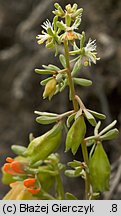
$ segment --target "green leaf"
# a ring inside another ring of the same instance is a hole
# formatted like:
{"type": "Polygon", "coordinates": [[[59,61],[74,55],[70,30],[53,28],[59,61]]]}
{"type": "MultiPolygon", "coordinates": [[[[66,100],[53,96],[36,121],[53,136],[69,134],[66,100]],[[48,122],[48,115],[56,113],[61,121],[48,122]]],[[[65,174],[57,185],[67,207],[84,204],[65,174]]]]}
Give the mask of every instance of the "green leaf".
{"type": "Polygon", "coordinates": [[[39,117],[37,117],[36,120],[38,123],[43,124],[51,124],[55,122],[57,122],[57,117],[41,116],[39,117]]]}
{"type": "Polygon", "coordinates": [[[73,78],[75,84],[81,85],[82,86],[86,86],[84,87],[88,86],[91,86],[92,85],[92,81],[87,79],[79,78],[73,78]]]}
{"type": "Polygon", "coordinates": [[[105,119],[107,117],[105,115],[91,110],[87,109],[90,113],[91,113],[97,118],[101,119],[105,119]]]}
{"type": "Polygon", "coordinates": [[[72,71],[72,76],[74,76],[80,71],[82,63],[81,64],[81,59],[79,58],[77,62],[75,64],[72,71]]]}
{"type": "Polygon", "coordinates": [[[49,77],[49,78],[43,80],[39,83],[43,86],[46,85],[49,80],[53,79],[53,77],[49,77]]]}
{"type": "Polygon", "coordinates": [[[66,122],[68,129],[70,126],[71,121],[74,119],[74,118],[76,114],[77,113],[73,113],[67,118],[67,122],[66,122]]]}
{"type": "Polygon", "coordinates": [[[81,175],[79,174],[77,175],[75,174],[75,170],[66,170],[65,173],[66,176],[71,177],[79,177],[81,175]]]}
{"type": "Polygon", "coordinates": [[[82,167],[78,166],[80,167],[76,167],[75,173],[76,175],[80,175],[82,171],[82,167]]]}
{"type": "Polygon", "coordinates": [[[60,88],[60,92],[62,92],[65,88],[67,85],[67,79],[65,79],[62,86],[60,88]]]}
{"type": "Polygon", "coordinates": [[[56,66],[51,64],[47,65],[49,66],[45,65],[43,65],[41,66],[47,70],[56,71],[60,70],[61,69],[56,66]]]}
{"type": "Polygon", "coordinates": [[[68,192],[67,191],[65,195],[67,200],[77,200],[79,199],[72,194],[68,192]]]}
{"type": "Polygon", "coordinates": [[[23,155],[27,148],[23,146],[16,145],[12,145],[11,148],[13,152],[17,155],[23,156],[21,155],[23,155]]]}
{"type": "Polygon", "coordinates": [[[92,114],[91,113],[87,111],[87,109],[82,110],[84,111],[85,116],[89,122],[92,126],[96,126],[96,121],[92,114]]]}
{"type": "Polygon", "coordinates": [[[102,141],[107,140],[111,140],[115,138],[119,135],[119,131],[115,128],[109,131],[105,134],[100,137],[100,138],[102,141]]]}
{"type": "Polygon", "coordinates": [[[59,59],[63,67],[66,68],[66,60],[64,55],[62,54],[60,54],[59,57],[59,59]]]}
{"type": "Polygon", "coordinates": [[[76,160],[75,160],[71,162],[66,163],[68,164],[67,165],[73,168],[77,168],[75,167],[81,166],[81,162],[76,160]]]}
{"type": "Polygon", "coordinates": [[[117,120],[114,120],[114,121],[102,130],[99,134],[100,136],[109,130],[113,127],[114,127],[117,122],[117,120]]]}
{"type": "Polygon", "coordinates": [[[36,111],[34,113],[42,116],[55,117],[59,114],[57,114],[48,112],[44,112],[36,111]]]}
{"type": "Polygon", "coordinates": [[[53,71],[41,69],[35,69],[35,72],[39,74],[51,74],[52,75],[56,73],[53,71]]]}

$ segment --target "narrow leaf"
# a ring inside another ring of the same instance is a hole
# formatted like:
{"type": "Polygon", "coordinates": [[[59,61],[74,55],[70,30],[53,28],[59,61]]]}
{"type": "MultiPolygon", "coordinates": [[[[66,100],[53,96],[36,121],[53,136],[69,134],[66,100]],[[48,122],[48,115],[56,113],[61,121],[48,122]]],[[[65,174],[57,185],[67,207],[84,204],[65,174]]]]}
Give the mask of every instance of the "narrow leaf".
{"type": "Polygon", "coordinates": [[[100,138],[102,141],[107,140],[111,140],[115,138],[119,135],[119,131],[115,128],[109,131],[105,134],[100,137],[100,138]]]}
{"type": "Polygon", "coordinates": [[[36,111],[34,113],[42,116],[55,117],[59,114],[57,114],[48,112],[44,112],[36,111]]]}
{"type": "Polygon", "coordinates": [[[73,113],[67,118],[67,122],[66,122],[68,129],[70,126],[71,121],[74,119],[74,118],[76,114],[77,113],[73,113]]]}
{"type": "Polygon", "coordinates": [[[64,55],[62,54],[60,54],[59,57],[59,59],[63,67],[66,68],[66,60],[64,55]]]}
{"type": "Polygon", "coordinates": [[[36,120],[38,123],[43,124],[49,124],[53,123],[57,121],[57,117],[53,117],[43,116],[39,116],[41,117],[37,117],[36,120]]]}
{"type": "Polygon", "coordinates": [[[49,77],[49,78],[43,80],[39,83],[43,86],[46,85],[49,80],[53,79],[53,77],[49,77]]]}
{"type": "Polygon", "coordinates": [[[99,134],[100,135],[104,134],[106,132],[112,128],[113,127],[114,127],[117,122],[117,120],[114,120],[114,121],[102,130],[99,134]]]}
{"type": "Polygon", "coordinates": [[[91,113],[97,118],[101,119],[105,119],[107,117],[105,115],[91,110],[87,109],[90,113],[91,113]]]}
{"type": "Polygon", "coordinates": [[[74,76],[80,71],[82,63],[81,65],[81,59],[79,58],[77,62],[75,64],[72,71],[72,76],[74,76]]]}
{"type": "Polygon", "coordinates": [[[82,86],[86,86],[84,87],[88,86],[91,86],[92,85],[92,81],[87,79],[79,78],[73,78],[75,84],[81,85],[82,86]]]}
{"type": "Polygon", "coordinates": [[[96,121],[92,114],[91,113],[87,111],[87,109],[82,110],[84,111],[85,116],[89,122],[92,126],[96,126],[96,121]]]}
{"type": "Polygon", "coordinates": [[[39,74],[52,74],[52,75],[56,73],[53,71],[41,69],[35,69],[35,72],[39,74]]]}

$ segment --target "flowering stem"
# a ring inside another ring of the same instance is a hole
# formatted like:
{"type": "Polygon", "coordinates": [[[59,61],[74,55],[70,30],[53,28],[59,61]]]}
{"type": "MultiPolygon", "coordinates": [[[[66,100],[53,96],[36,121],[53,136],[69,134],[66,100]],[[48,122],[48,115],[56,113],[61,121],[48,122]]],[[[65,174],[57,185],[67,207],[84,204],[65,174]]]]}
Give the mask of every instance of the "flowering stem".
{"type": "MultiPolygon", "coordinates": [[[[75,90],[74,85],[71,74],[71,71],[69,58],[69,54],[68,41],[66,40],[64,41],[65,55],[66,62],[67,72],[68,80],[71,93],[72,102],[73,102],[74,111],[77,111],[78,109],[78,101],[79,97],[75,94],[75,90]]],[[[89,199],[90,189],[90,185],[89,174],[86,170],[85,188],[85,199],[89,199]]],[[[87,147],[85,142],[81,142],[83,143],[81,144],[82,150],[84,161],[86,164],[88,168],[88,162],[89,162],[88,158],[88,154],[87,147]]],[[[79,102],[81,103],[80,105],[84,108],[85,108],[80,98],[79,102]]]]}
{"type": "Polygon", "coordinates": [[[64,40],[64,44],[65,54],[66,63],[67,71],[68,80],[71,93],[71,98],[73,103],[74,111],[77,111],[78,109],[78,104],[75,98],[75,90],[73,80],[72,81],[71,71],[69,58],[69,54],[68,41],[66,40],[64,40]]]}

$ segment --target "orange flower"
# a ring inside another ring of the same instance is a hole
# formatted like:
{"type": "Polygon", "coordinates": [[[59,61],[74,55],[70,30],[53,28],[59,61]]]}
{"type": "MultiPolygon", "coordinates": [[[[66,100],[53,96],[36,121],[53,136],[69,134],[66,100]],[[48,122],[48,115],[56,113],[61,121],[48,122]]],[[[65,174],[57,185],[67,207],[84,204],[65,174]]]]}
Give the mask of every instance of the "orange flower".
{"type": "Polygon", "coordinates": [[[7,157],[6,160],[8,163],[5,163],[3,167],[3,170],[8,173],[12,175],[23,174],[25,173],[24,168],[25,167],[23,163],[22,165],[22,163],[11,158],[12,157],[7,157]]]}
{"type": "Polygon", "coordinates": [[[40,192],[41,188],[40,187],[38,188],[36,187],[37,183],[35,178],[27,178],[29,179],[25,179],[24,182],[24,186],[27,188],[28,192],[32,193],[33,194],[38,194],[40,192]]]}

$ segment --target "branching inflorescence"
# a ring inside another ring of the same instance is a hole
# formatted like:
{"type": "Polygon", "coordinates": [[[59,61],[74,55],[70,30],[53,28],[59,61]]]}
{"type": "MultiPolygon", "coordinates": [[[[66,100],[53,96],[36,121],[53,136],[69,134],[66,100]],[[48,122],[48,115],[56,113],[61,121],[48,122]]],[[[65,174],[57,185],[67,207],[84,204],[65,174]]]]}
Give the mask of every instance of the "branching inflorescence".
{"type": "Polygon", "coordinates": [[[54,124],[51,130],[36,138],[30,136],[30,142],[27,148],[20,146],[13,145],[12,148],[13,152],[18,155],[14,159],[10,158],[6,159],[7,163],[2,167],[3,177],[2,179],[4,184],[9,184],[12,188],[3,199],[52,199],[77,199],[72,193],[65,192],[61,178],[61,172],[64,170],[66,176],[71,177],[82,177],[85,182],[85,199],[95,199],[100,193],[109,189],[110,165],[108,158],[102,145],[102,141],[114,139],[118,134],[118,130],[115,128],[116,120],[101,131],[100,130],[101,120],[106,119],[105,115],[89,109],[85,105],[81,99],[76,93],[75,89],[75,85],[79,85],[85,87],[92,85],[92,81],[82,78],[77,78],[82,66],[90,66],[98,60],[96,49],[96,40],[89,39],[87,43],[86,42],[85,32],[79,33],[77,28],[80,27],[83,10],[82,8],[78,9],[77,3],[72,5],[68,4],[63,11],[59,4],[55,3],[54,17],[52,23],[48,20],[42,24],[43,29],[41,34],[37,36],[38,44],[46,43],[46,48],[55,49],[55,55],[60,57],[59,58],[62,68],[51,64],[47,65],[43,65],[43,69],[35,69],[35,72],[39,74],[48,74],[49,77],[41,81],[41,85],[45,87],[43,95],[43,98],[49,98],[50,101],[54,95],[62,92],[67,86],[69,89],[69,98],[72,102],[73,106],[72,110],[66,112],[61,114],[51,113],[47,112],[35,111],[38,116],[35,120],[40,124],[54,124]],[[68,128],[65,144],[65,152],[70,150],[74,156],[81,146],[84,161],[80,161],[74,160],[70,162],[66,166],[60,162],[60,157],[58,153],[54,153],[60,144],[62,136],[62,132],[65,127],[68,128]],[[94,129],[94,133],[92,136],[86,137],[87,120],[94,129]],[[64,50],[64,54],[59,54],[58,47],[63,46],[64,50]],[[51,193],[51,188],[55,188],[55,194],[51,193]],[[90,146],[90,152],[86,149],[90,146]],[[72,169],[67,169],[68,165],[72,169]],[[96,119],[99,119],[98,123],[96,119]]]}

